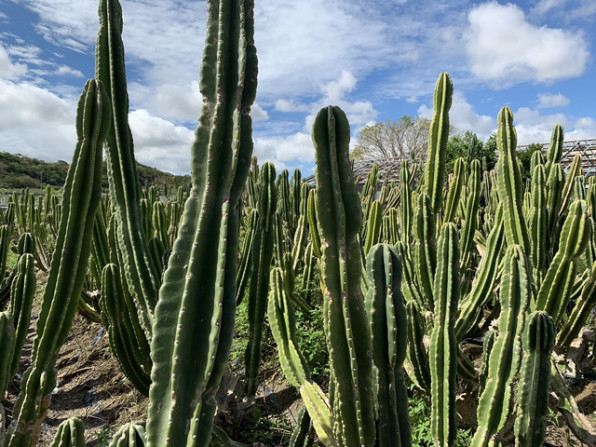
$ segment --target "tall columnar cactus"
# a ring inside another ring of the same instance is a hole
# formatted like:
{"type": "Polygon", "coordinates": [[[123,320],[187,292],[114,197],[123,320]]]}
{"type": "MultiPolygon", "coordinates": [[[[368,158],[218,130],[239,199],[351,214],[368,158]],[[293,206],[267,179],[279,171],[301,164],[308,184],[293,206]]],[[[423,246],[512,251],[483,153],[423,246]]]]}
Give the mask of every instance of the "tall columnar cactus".
{"type": "Polygon", "coordinates": [[[556,323],[560,321],[565,313],[571,294],[571,289],[574,282],[577,270],[576,259],[582,255],[591,237],[591,222],[586,213],[587,206],[585,201],[576,201],[571,206],[560,235],[559,248],[548,269],[538,292],[536,305],[536,309],[548,312],[556,323]]]}
{"type": "Polygon", "coordinates": [[[408,337],[407,338],[407,353],[409,362],[412,368],[411,376],[416,385],[426,391],[430,391],[431,385],[430,369],[427,349],[424,344],[425,328],[424,318],[421,313],[419,304],[415,301],[409,301],[406,305],[408,337]]]}
{"type": "Polygon", "coordinates": [[[55,435],[50,447],[85,447],[84,427],[83,422],[77,418],[69,418],[60,424],[55,435]]]}
{"type": "Polygon", "coordinates": [[[527,228],[522,208],[523,190],[522,180],[516,156],[517,136],[513,123],[513,115],[509,107],[503,107],[498,115],[497,145],[499,152],[499,160],[497,164],[498,177],[498,189],[499,199],[503,205],[506,240],[508,245],[516,244],[521,246],[525,254],[529,255],[531,251],[527,228]]]}
{"type": "Polygon", "coordinates": [[[460,272],[466,273],[472,256],[474,235],[477,228],[479,219],[478,212],[480,201],[481,175],[481,166],[479,160],[473,160],[470,164],[470,175],[468,181],[468,190],[469,194],[466,203],[464,216],[465,220],[463,224],[460,239],[461,260],[460,265],[460,272]]]}
{"type": "Polygon", "coordinates": [[[210,0],[207,4],[208,9],[206,46],[204,51],[200,85],[204,103],[192,150],[191,176],[193,187],[186,203],[179,232],[160,291],[151,346],[153,364],[149,414],[147,429],[148,445],[154,447],[179,446],[183,445],[206,446],[209,442],[216,405],[215,394],[227,360],[232,340],[236,300],[236,268],[239,216],[238,202],[249,172],[252,150],[250,109],[256,94],[257,58],[253,40],[253,0],[210,0]]]}
{"type": "Polygon", "coordinates": [[[453,446],[456,438],[455,399],[457,360],[457,341],[455,335],[455,318],[457,311],[460,291],[458,234],[456,226],[452,223],[447,223],[441,228],[437,261],[437,269],[434,282],[435,316],[434,326],[431,334],[430,351],[429,356],[431,375],[431,396],[432,400],[431,425],[432,436],[436,446],[453,446]]]}
{"type": "MultiPolygon", "coordinates": [[[[0,401],[2,400],[9,384],[13,376],[11,373],[11,363],[14,351],[15,343],[15,332],[10,312],[0,312],[0,401]]],[[[3,433],[2,426],[0,426],[0,437],[3,433]]],[[[2,408],[1,403],[0,408],[2,408]]]]}
{"type": "Polygon", "coordinates": [[[143,337],[144,333],[139,334],[140,325],[138,325],[138,321],[132,313],[136,311],[129,294],[123,288],[119,269],[115,264],[109,263],[103,268],[101,286],[101,294],[100,305],[102,322],[108,333],[111,351],[118,361],[125,375],[142,394],[148,395],[151,380],[149,376],[151,365],[147,340],[143,337]]]}
{"type": "Polygon", "coordinates": [[[260,359],[264,319],[267,306],[267,297],[269,289],[269,276],[274,248],[274,217],[277,205],[277,189],[275,183],[276,173],[273,164],[265,163],[261,168],[259,180],[258,217],[254,236],[251,259],[251,276],[248,299],[249,336],[245,355],[246,373],[247,380],[246,385],[246,391],[249,396],[255,396],[258,384],[258,374],[260,359]]]}
{"type": "Polygon", "coordinates": [[[77,134],[78,140],[72,163],[69,169],[64,189],[63,204],[64,209],[50,271],[42,301],[31,358],[31,365],[23,376],[22,387],[13,413],[14,423],[10,430],[7,447],[17,447],[35,445],[41,424],[49,405],[50,395],[55,386],[56,374],[54,365],[60,349],[68,334],[77,308],[90,254],[95,213],[101,197],[101,178],[102,146],[110,127],[110,116],[109,99],[100,81],[88,80],[80,100],[77,111],[77,134]]]}
{"type": "Polygon", "coordinates": [[[12,318],[12,322],[15,329],[15,344],[14,353],[10,365],[10,371],[12,378],[16,374],[18,367],[22,349],[26,340],[31,320],[31,313],[35,294],[36,282],[34,267],[34,257],[29,253],[25,253],[19,259],[15,271],[15,275],[11,284],[11,293],[10,311],[12,318]]]}
{"type": "Polygon", "coordinates": [[[408,162],[405,160],[401,162],[400,179],[400,214],[401,236],[401,240],[408,245],[411,239],[413,210],[411,186],[411,179],[410,170],[408,162]]]}
{"type": "Polygon", "coordinates": [[[396,250],[385,244],[378,244],[371,249],[367,257],[367,273],[369,277],[370,286],[366,299],[366,304],[371,327],[373,354],[374,363],[376,367],[378,414],[378,438],[380,447],[390,447],[411,446],[411,435],[408,412],[407,392],[402,372],[407,349],[407,323],[406,311],[401,291],[401,263],[396,250]]]}
{"type": "Polygon", "coordinates": [[[581,293],[577,300],[569,317],[563,325],[557,336],[557,340],[556,344],[558,349],[568,346],[579,333],[596,304],[596,263],[594,263],[587,278],[582,284],[581,293]]]}
{"type": "Polygon", "coordinates": [[[517,374],[519,367],[521,355],[521,337],[530,297],[530,276],[527,270],[527,262],[522,248],[518,245],[510,245],[503,260],[504,268],[500,293],[501,310],[498,322],[499,334],[492,347],[490,353],[486,383],[478,404],[478,428],[472,440],[472,447],[487,446],[494,435],[498,433],[511,415],[513,387],[513,380],[517,374]]]}
{"type": "Polygon", "coordinates": [[[518,385],[518,407],[515,428],[516,446],[525,447],[538,447],[543,445],[545,437],[545,418],[547,414],[548,406],[549,385],[551,372],[550,360],[555,338],[556,329],[552,319],[546,312],[538,311],[530,314],[526,322],[526,327],[524,331],[522,345],[524,354],[518,385]]]}
{"type": "Polygon", "coordinates": [[[435,231],[435,218],[430,197],[423,193],[418,198],[418,203],[415,216],[415,230],[416,242],[414,247],[415,269],[423,299],[426,309],[430,311],[434,310],[433,284],[434,280],[437,260],[435,231]]]}
{"type": "Polygon", "coordinates": [[[330,369],[334,390],[330,397],[334,418],[334,433],[340,444],[349,447],[374,445],[375,437],[372,384],[372,365],[370,333],[361,288],[362,264],[358,236],[361,226],[362,214],[359,196],[353,178],[351,164],[349,160],[349,125],[345,114],[337,107],[330,107],[321,110],[315,118],[312,135],[315,148],[317,196],[316,210],[322,243],[322,274],[324,286],[324,308],[330,357],[330,369]]]}
{"type": "Polygon", "coordinates": [[[271,288],[268,305],[268,318],[272,333],[278,347],[278,355],[283,372],[288,382],[299,389],[313,426],[321,442],[329,447],[335,447],[336,443],[333,434],[332,413],[327,399],[318,385],[310,380],[310,372],[302,353],[297,349],[296,332],[296,324],[293,307],[288,294],[282,269],[275,267],[271,272],[271,288]]]}
{"type": "Polygon", "coordinates": [[[442,73],[439,77],[435,88],[433,104],[434,113],[430,125],[428,155],[424,177],[424,191],[429,197],[431,201],[431,208],[436,213],[441,213],[443,206],[443,194],[445,170],[445,161],[446,147],[449,136],[449,110],[452,104],[453,84],[450,76],[446,73],[442,73]]]}
{"type": "Polygon", "coordinates": [[[123,24],[121,7],[118,0],[101,0],[99,10],[100,26],[96,44],[96,78],[103,82],[111,102],[112,125],[106,141],[108,175],[110,194],[115,215],[118,220],[118,243],[122,252],[127,283],[135,300],[144,330],[150,336],[154,310],[157,300],[159,285],[159,275],[152,261],[144,232],[139,205],[140,194],[135,162],[132,136],[128,122],[129,111],[124,54],[124,48],[121,37],[123,24]]]}
{"type": "Polygon", "coordinates": [[[564,131],[562,125],[556,125],[553,130],[551,137],[551,141],[546,153],[546,176],[548,177],[552,166],[556,163],[559,163],[563,153],[564,131]]]}
{"type": "Polygon", "coordinates": [[[447,196],[447,200],[445,205],[444,222],[452,222],[456,216],[457,210],[460,204],[460,196],[467,176],[466,167],[467,169],[466,163],[463,158],[459,157],[455,162],[453,174],[453,180],[450,182],[447,196]]]}

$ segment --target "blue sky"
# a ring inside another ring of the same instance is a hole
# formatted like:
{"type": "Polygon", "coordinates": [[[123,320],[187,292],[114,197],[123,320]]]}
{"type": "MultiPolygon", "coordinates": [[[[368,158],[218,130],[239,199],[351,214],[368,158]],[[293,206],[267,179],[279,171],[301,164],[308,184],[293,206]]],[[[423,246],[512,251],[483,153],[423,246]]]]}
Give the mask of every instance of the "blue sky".
{"type": "MultiPolygon", "coordinates": [[[[430,117],[434,84],[441,71],[449,71],[456,86],[450,121],[459,131],[473,130],[484,140],[494,130],[497,111],[507,104],[514,112],[520,144],[548,141],[554,124],[564,124],[567,140],[596,138],[596,70],[593,56],[596,46],[596,2],[592,0],[530,0],[511,3],[456,0],[255,0],[255,40],[259,55],[259,89],[253,112],[255,152],[260,162],[273,161],[280,168],[302,168],[305,174],[312,173],[314,156],[309,129],[316,111],[327,104],[341,105],[350,119],[354,142],[365,125],[406,115],[430,117]]],[[[0,150],[51,160],[70,160],[75,146],[75,105],[86,79],[93,76],[94,44],[97,28],[97,0],[0,0],[0,150]]],[[[130,118],[138,161],[176,174],[189,172],[189,150],[201,105],[197,79],[204,38],[206,9],[205,1],[169,0],[122,0],[131,113],[130,118]]]]}

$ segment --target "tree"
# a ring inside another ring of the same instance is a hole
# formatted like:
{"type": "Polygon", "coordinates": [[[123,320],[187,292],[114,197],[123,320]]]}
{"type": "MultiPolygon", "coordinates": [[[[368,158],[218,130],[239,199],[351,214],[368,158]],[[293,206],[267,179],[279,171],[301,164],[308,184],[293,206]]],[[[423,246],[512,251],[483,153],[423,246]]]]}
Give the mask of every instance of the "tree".
{"type": "Polygon", "coordinates": [[[523,178],[529,178],[531,175],[531,162],[532,154],[537,151],[542,151],[543,147],[540,143],[532,143],[525,148],[517,151],[517,157],[520,162],[522,169],[522,174],[523,178]]]}
{"type": "Polygon", "coordinates": [[[473,132],[468,131],[464,133],[451,136],[447,144],[446,167],[447,172],[452,172],[454,163],[457,158],[462,157],[467,160],[468,163],[475,159],[482,161],[485,169],[489,170],[493,168],[497,159],[497,154],[496,137],[494,134],[490,136],[486,143],[482,143],[473,132]]]}
{"type": "Polygon", "coordinates": [[[428,144],[428,137],[430,121],[423,118],[414,118],[410,116],[404,116],[396,122],[391,120],[365,127],[360,133],[357,144],[352,152],[352,158],[356,160],[380,160],[389,158],[396,159],[405,159],[415,162],[422,162],[426,155],[428,144]]]}

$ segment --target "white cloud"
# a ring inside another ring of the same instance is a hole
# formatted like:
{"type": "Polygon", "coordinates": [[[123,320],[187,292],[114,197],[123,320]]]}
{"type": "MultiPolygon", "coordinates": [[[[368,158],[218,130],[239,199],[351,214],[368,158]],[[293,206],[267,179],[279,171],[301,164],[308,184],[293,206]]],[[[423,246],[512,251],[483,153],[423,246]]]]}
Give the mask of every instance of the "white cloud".
{"type": "Polygon", "coordinates": [[[566,106],[570,104],[570,100],[565,96],[561,94],[551,94],[543,93],[538,95],[538,107],[541,108],[562,107],[566,106]]]}
{"type": "Polygon", "coordinates": [[[70,76],[78,78],[80,78],[84,77],[83,73],[81,71],[74,69],[71,67],[63,65],[64,66],[60,66],[56,71],[56,74],[63,76],[70,76]]]}
{"type": "Polygon", "coordinates": [[[267,111],[261,107],[258,103],[254,103],[251,108],[251,117],[253,121],[253,122],[266,121],[270,118],[269,117],[267,111]]]}
{"type": "Polygon", "coordinates": [[[181,174],[186,174],[190,172],[190,150],[194,137],[194,132],[183,126],[177,126],[166,120],[152,115],[146,110],[141,109],[133,111],[129,114],[129,122],[133,136],[135,147],[135,158],[141,163],[149,165],[165,171],[181,174]]]}
{"type": "Polygon", "coordinates": [[[70,161],[76,143],[75,120],[75,103],[63,99],[48,91],[29,84],[19,84],[8,81],[0,80],[0,150],[9,152],[18,153],[46,160],[56,160],[60,159],[70,161]]]}
{"type": "Polygon", "coordinates": [[[539,0],[537,4],[532,8],[532,12],[536,14],[543,15],[547,13],[556,8],[563,6],[566,2],[566,0],[539,0]]]}
{"type": "MultiPolygon", "coordinates": [[[[481,140],[487,139],[489,135],[495,131],[496,125],[496,119],[486,115],[479,115],[474,106],[469,103],[464,95],[460,91],[454,90],[452,104],[449,114],[450,124],[460,132],[470,131],[475,133],[481,140]]],[[[418,110],[418,115],[423,118],[431,119],[433,114],[432,106],[421,105],[418,110]]]]}
{"type": "Polygon", "coordinates": [[[16,79],[23,76],[27,73],[27,66],[24,64],[14,63],[12,62],[6,49],[0,44],[0,78],[7,79],[16,79]]]}
{"type": "Polygon", "coordinates": [[[515,83],[527,81],[550,82],[555,80],[579,76],[584,72],[589,56],[586,42],[579,33],[544,26],[538,27],[528,22],[523,11],[514,4],[503,5],[493,2],[481,4],[469,13],[469,28],[463,33],[472,74],[482,80],[492,82],[495,86],[505,87],[515,83]]]}
{"type": "Polygon", "coordinates": [[[290,113],[295,112],[306,112],[309,110],[307,105],[303,104],[298,104],[293,101],[285,99],[279,99],[275,101],[275,111],[290,113]]]}
{"type": "Polygon", "coordinates": [[[263,138],[259,137],[254,137],[254,155],[256,155],[260,163],[267,162],[272,162],[280,169],[284,169],[288,163],[304,162],[309,163],[314,162],[314,149],[310,135],[303,132],[299,132],[285,137],[267,137],[263,138]]]}

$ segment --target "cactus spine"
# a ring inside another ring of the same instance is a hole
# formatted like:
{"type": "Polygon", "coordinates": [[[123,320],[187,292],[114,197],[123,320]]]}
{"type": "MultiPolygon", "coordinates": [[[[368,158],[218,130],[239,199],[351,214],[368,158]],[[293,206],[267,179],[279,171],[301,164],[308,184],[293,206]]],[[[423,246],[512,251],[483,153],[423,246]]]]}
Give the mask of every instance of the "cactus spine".
{"type": "Polygon", "coordinates": [[[151,348],[153,362],[149,415],[147,427],[148,445],[154,447],[189,445],[206,446],[209,442],[215,410],[215,394],[226,363],[232,339],[236,300],[236,266],[239,215],[238,202],[250,168],[252,145],[250,109],[256,94],[257,57],[253,41],[253,0],[209,0],[208,5],[207,36],[201,71],[200,89],[205,100],[192,150],[191,176],[193,187],[186,203],[179,232],[164,278],[155,315],[151,348]]]}

